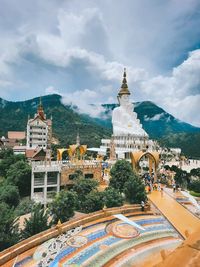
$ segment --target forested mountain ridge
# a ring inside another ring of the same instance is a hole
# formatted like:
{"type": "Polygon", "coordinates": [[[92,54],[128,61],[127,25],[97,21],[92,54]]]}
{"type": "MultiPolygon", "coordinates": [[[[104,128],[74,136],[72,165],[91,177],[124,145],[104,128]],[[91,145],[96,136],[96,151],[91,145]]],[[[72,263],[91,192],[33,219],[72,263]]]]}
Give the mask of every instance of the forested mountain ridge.
{"type": "MultiPolygon", "coordinates": [[[[109,138],[112,133],[112,128],[111,119],[112,111],[118,104],[103,104],[104,111],[102,112],[98,118],[93,118],[86,114],[81,114],[78,112],[78,108],[63,104],[61,95],[52,94],[44,96],[41,98],[43,106],[48,119],[52,116],[53,120],[53,134],[60,142],[60,144],[65,146],[75,142],[77,133],[79,131],[82,144],[86,144],[91,147],[94,146],[99,146],[102,138],[109,138]]],[[[151,138],[161,140],[162,144],[177,147],[181,147],[184,152],[189,155],[200,156],[200,128],[192,126],[177,119],[150,101],[145,101],[143,102],[138,102],[134,104],[134,109],[144,128],[151,138]]],[[[37,110],[40,97],[24,101],[12,102],[0,98],[0,136],[6,136],[8,131],[25,131],[27,122],[28,116],[33,117],[37,110]]]]}

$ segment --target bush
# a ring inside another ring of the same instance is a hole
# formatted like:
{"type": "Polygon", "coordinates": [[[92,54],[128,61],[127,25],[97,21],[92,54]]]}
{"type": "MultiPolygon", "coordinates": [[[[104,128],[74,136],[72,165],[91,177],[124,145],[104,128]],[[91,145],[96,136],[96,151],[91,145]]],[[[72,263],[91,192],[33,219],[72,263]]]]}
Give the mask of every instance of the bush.
{"type": "Polygon", "coordinates": [[[17,217],[31,212],[33,208],[34,202],[33,200],[25,199],[23,199],[16,208],[15,210],[15,214],[17,217]]]}
{"type": "Polygon", "coordinates": [[[77,206],[77,196],[75,192],[61,190],[56,196],[53,200],[53,201],[49,206],[50,214],[52,215],[53,219],[53,223],[58,224],[56,223],[60,220],[62,223],[68,220],[73,216],[74,216],[75,207],[77,206]]]}
{"type": "Polygon", "coordinates": [[[83,212],[88,213],[100,210],[102,209],[104,205],[103,198],[103,194],[104,193],[96,191],[98,192],[93,191],[88,194],[87,195],[84,202],[81,203],[80,210],[83,212]]]}
{"type": "Polygon", "coordinates": [[[9,207],[6,203],[2,202],[1,204],[0,202],[0,251],[5,249],[13,245],[19,241],[18,224],[16,224],[14,217],[14,213],[13,209],[9,207]]]}
{"type": "Polygon", "coordinates": [[[122,206],[123,204],[123,198],[119,191],[119,190],[112,188],[113,187],[109,187],[103,192],[103,196],[104,204],[105,204],[107,208],[122,206]]]}
{"type": "Polygon", "coordinates": [[[5,181],[0,187],[0,202],[4,202],[10,206],[11,207],[16,207],[18,205],[20,198],[18,188],[16,186],[8,184],[5,181]]]}
{"type": "Polygon", "coordinates": [[[192,191],[190,191],[190,194],[195,197],[200,197],[200,193],[192,191]]]}
{"type": "Polygon", "coordinates": [[[128,202],[129,202],[132,204],[138,204],[142,202],[140,201],[146,201],[147,199],[145,188],[144,184],[142,183],[141,178],[135,174],[131,176],[125,184],[124,187],[124,193],[128,202]]]}
{"type": "Polygon", "coordinates": [[[43,231],[47,230],[52,225],[48,222],[49,216],[49,215],[47,211],[46,212],[40,203],[34,205],[31,213],[31,217],[29,219],[25,218],[24,227],[24,228],[21,232],[22,238],[26,239],[27,238],[32,236],[43,231]]]}
{"type": "Polygon", "coordinates": [[[31,183],[31,168],[28,163],[21,160],[19,161],[18,161],[11,166],[7,172],[6,177],[8,182],[14,185],[18,186],[20,196],[28,196],[30,195],[31,183]]]}
{"type": "Polygon", "coordinates": [[[200,193],[200,180],[193,180],[195,181],[191,181],[188,187],[189,189],[190,190],[195,192],[200,193]]]}
{"type": "Polygon", "coordinates": [[[83,178],[75,180],[75,182],[72,189],[73,189],[73,191],[77,193],[78,196],[77,207],[79,209],[81,204],[85,201],[86,197],[89,193],[93,191],[97,191],[98,181],[94,179],[88,179],[83,178]]]}
{"type": "Polygon", "coordinates": [[[131,165],[128,161],[124,160],[118,160],[114,165],[111,170],[110,172],[111,176],[110,182],[110,186],[114,188],[120,190],[118,191],[123,192],[124,186],[125,184],[129,179],[132,176],[133,172],[131,165]]]}

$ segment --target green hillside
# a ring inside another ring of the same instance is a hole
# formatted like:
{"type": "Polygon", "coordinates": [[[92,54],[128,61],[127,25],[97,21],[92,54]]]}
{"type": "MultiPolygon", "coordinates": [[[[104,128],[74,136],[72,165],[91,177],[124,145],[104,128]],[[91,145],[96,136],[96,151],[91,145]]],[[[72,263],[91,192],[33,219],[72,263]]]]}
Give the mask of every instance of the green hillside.
{"type": "Polygon", "coordinates": [[[161,145],[172,147],[180,147],[185,155],[192,158],[200,158],[200,133],[181,133],[179,134],[171,134],[162,138],[160,141],[161,145]]]}
{"type": "MultiPolygon", "coordinates": [[[[77,131],[79,130],[80,135],[82,144],[87,144],[91,146],[100,145],[101,139],[110,136],[111,131],[96,123],[91,119],[87,116],[76,113],[71,107],[63,105],[61,101],[61,96],[57,95],[42,96],[42,103],[48,119],[51,115],[53,119],[53,135],[60,140],[61,145],[68,145],[74,143],[76,140],[77,131]]],[[[35,98],[33,99],[21,102],[11,102],[0,99],[0,136],[7,135],[7,131],[25,131],[27,122],[28,116],[33,117],[36,112],[38,103],[39,103],[39,98],[35,98]]]]}
{"type": "MultiPolygon", "coordinates": [[[[97,118],[92,118],[88,115],[78,113],[75,107],[67,106],[62,103],[61,96],[55,94],[42,97],[42,101],[47,118],[53,117],[53,136],[60,140],[60,145],[65,146],[74,143],[76,139],[77,131],[79,130],[82,144],[86,144],[91,147],[94,146],[99,146],[102,138],[109,138],[112,133],[112,128],[111,119],[112,111],[118,104],[103,104],[104,112],[97,118]]],[[[178,120],[150,101],[144,101],[146,102],[135,103],[135,110],[144,128],[151,138],[156,139],[161,141],[163,145],[182,148],[183,153],[190,156],[200,157],[200,128],[191,125],[178,120]]],[[[0,98],[0,136],[7,136],[7,131],[25,131],[27,122],[28,116],[33,117],[36,112],[39,101],[39,98],[35,98],[27,101],[14,102],[6,101],[0,98]]]]}

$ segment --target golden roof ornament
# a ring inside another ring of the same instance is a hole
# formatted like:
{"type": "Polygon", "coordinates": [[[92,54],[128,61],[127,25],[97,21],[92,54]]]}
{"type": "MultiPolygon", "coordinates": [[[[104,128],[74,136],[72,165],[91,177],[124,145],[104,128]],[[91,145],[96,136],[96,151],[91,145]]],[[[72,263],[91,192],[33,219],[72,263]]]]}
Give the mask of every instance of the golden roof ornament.
{"type": "Polygon", "coordinates": [[[130,95],[130,90],[129,92],[126,78],[126,68],[124,68],[124,72],[123,77],[121,88],[118,94],[119,97],[123,95],[130,95]]]}

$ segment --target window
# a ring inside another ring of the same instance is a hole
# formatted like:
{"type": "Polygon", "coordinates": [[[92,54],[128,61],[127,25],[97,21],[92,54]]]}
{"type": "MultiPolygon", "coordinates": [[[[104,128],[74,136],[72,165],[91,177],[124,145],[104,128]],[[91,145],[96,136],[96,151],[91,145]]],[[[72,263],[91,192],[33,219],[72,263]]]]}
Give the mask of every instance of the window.
{"type": "Polygon", "coordinates": [[[86,173],[85,176],[86,180],[88,177],[88,179],[92,179],[94,176],[94,174],[92,173],[86,173]]]}

